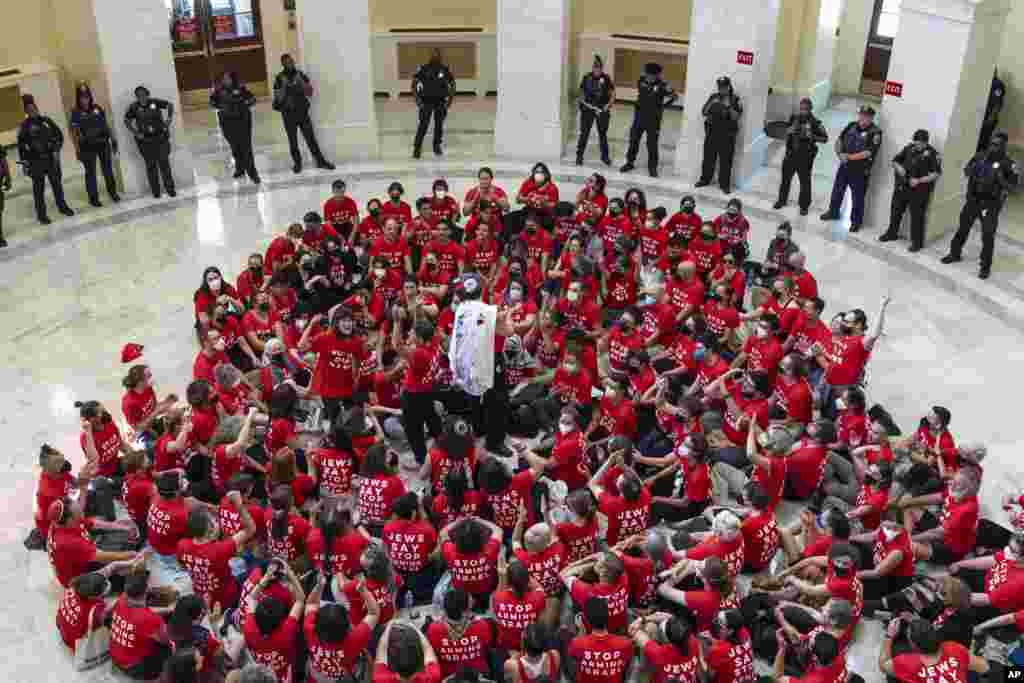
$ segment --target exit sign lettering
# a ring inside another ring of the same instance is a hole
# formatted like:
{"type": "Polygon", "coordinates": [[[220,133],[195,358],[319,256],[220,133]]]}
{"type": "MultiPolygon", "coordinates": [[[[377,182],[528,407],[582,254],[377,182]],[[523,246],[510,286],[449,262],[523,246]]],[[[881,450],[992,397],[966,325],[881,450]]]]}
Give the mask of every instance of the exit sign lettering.
{"type": "Polygon", "coordinates": [[[754,53],[749,51],[737,51],[737,63],[743,65],[753,65],[754,59],[754,53]]]}
{"type": "Polygon", "coordinates": [[[891,81],[886,81],[884,91],[886,96],[902,97],[903,87],[904,87],[902,83],[891,81]]]}

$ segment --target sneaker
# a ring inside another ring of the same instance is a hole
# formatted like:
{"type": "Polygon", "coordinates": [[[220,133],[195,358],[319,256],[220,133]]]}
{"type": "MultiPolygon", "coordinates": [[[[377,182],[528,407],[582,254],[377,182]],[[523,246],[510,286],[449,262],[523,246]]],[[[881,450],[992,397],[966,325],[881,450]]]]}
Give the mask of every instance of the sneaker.
{"type": "Polygon", "coordinates": [[[66,206],[58,207],[59,212],[64,215],[69,217],[74,215],[74,211],[70,207],[65,205],[66,206]]]}
{"type": "Polygon", "coordinates": [[[807,216],[810,210],[806,207],[802,207],[799,212],[801,216],[807,216]]]}
{"type": "Polygon", "coordinates": [[[414,149],[412,155],[413,159],[420,159],[421,157],[421,151],[418,149],[414,149]]]}
{"type": "Polygon", "coordinates": [[[962,257],[958,255],[948,254],[940,259],[940,263],[947,265],[961,261],[962,257]]]}
{"type": "Polygon", "coordinates": [[[120,198],[117,192],[114,193],[110,193],[110,197],[112,201],[116,203],[120,201],[120,198]]]}
{"type": "Polygon", "coordinates": [[[608,157],[602,157],[602,163],[607,166],[611,166],[612,162],[610,158],[608,157]]]}
{"type": "Polygon", "coordinates": [[[581,166],[583,164],[583,160],[582,157],[577,157],[575,161],[575,165],[577,166],[581,166]]]}
{"type": "Polygon", "coordinates": [[[721,190],[724,194],[729,195],[733,192],[730,186],[721,186],[721,190]]]}
{"type": "Polygon", "coordinates": [[[234,179],[238,179],[243,177],[245,174],[245,170],[243,169],[239,169],[234,172],[233,177],[234,179]]]}
{"type": "Polygon", "coordinates": [[[834,214],[827,211],[819,216],[820,220],[825,221],[829,221],[836,220],[839,218],[838,214],[834,214]]]}
{"type": "Polygon", "coordinates": [[[773,204],[773,208],[777,210],[784,208],[786,206],[786,202],[782,200],[778,200],[773,204]]]}
{"type": "Polygon", "coordinates": [[[293,173],[300,173],[302,170],[302,164],[299,162],[297,162],[293,164],[293,173]]]}
{"type": "Polygon", "coordinates": [[[859,224],[851,224],[849,231],[851,233],[856,233],[860,231],[862,226],[859,224]]]}
{"type": "Polygon", "coordinates": [[[5,238],[1,235],[0,236],[0,248],[5,248],[9,245],[5,238]]]}
{"type": "Polygon", "coordinates": [[[23,542],[26,549],[30,551],[43,550],[46,548],[46,540],[39,531],[38,529],[33,528],[30,533],[23,542]]]}
{"type": "Polygon", "coordinates": [[[441,147],[434,147],[433,151],[436,157],[437,156],[441,156],[443,155],[443,151],[441,147]]]}
{"type": "Polygon", "coordinates": [[[706,186],[710,184],[710,181],[702,179],[699,179],[694,185],[695,188],[698,188],[706,186]]]}
{"type": "Polygon", "coordinates": [[[51,219],[47,216],[43,216],[38,218],[39,223],[43,225],[48,225],[52,223],[51,219]]]}
{"type": "Polygon", "coordinates": [[[981,268],[978,277],[983,280],[987,280],[990,276],[990,268],[981,268]]]}
{"type": "Polygon", "coordinates": [[[629,172],[635,169],[635,164],[628,162],[621,167],[620,168],[620,172],[629,172]]]}
{"type": "Polygon", "coordinates": [[[918,244],[913,244],[909,246],[908,251],[910,253],[916,253],[922,250],[922,245],[918,244]]]}
{"type": "Polygon", "coordinates": [[[337,166],[323,159],[322,159],[317,162],[317,168],[325,170],[335,170],[337,166]]]}
{"type": "Polygon", "coordinates": [[[658,178],[659,174],[657,169],[650,169],[649,172],[650,177],[654,178],[658,178]]]}
{"type": "Polygon", "coordinates": [[[168,189],[167,191],[167,195],[172,198],[174,198],[178,195],[175,189],[168,189]]]}
{"type": "Polygon", "coordinates": [[[97,199],[90,199],[89,202],[90,205],[96,208],[102,208],[103,204],[97,199]]]}
{"type": "Polygon", "coordinates": [[[898,235],[887,231],[878,237],[878,242],[884,242],[895,241],[898,239],[898,235]]]}

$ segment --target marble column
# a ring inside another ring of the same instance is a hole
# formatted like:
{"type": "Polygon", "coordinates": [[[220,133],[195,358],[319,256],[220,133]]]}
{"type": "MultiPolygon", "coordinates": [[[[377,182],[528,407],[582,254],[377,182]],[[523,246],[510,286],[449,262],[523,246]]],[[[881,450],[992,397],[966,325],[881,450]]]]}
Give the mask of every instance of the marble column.
{"type": "Polygon", "coordinates": [[[683,130],[676,151],[676,170],[684,179],[692,181],[699,177],[705,136],[701,110],[710,94],[715,91],[717,77],[729,76],[736,92],[743,100],[744,110],[737,139],[732,181],[733,187],[739,187],[764,163],[769,141],[763,132],[773,71],[776,43],[776,32],[781,0],[693,0],[690,39],[684,100],[683,130]]]}
{"type": "Polygon", "coordinates": [[[497,0],[497,45],[498,95],[495,131],[495,153],[499,156],[530,160],[557,161],[561,158],[568,112],[569,11],[571,0],[497,0]]]}
{"type": "Polygon", "coordinates": [[[120,144],[118,157],[125,194],[129,196],[150,194],[145,165],[132,136],[124,124],[124,113],[135,99],[134,89],[143,84],[150,90],[151,96],[172,102],[175,110],[171,131],[171,162],[177,190],[195,185],[195,164],[183,133],[182,112],[169,32],[169,13],[163,0],[91,0],[95,23],[98,50],[101,57],[100,76],[110,103],[109,116],[120,144]]]}
{"type": "MultiPolygon", "coordinates": [[[[889,162],[920,127],[930,132],[932,145],[942,154],[944,174],[936,183],[927,220],[926,241],[937,237],[956,226],[966,186],[962,168],[975,152],[994,69],[998,58],[1010,0],[903,0],[900,11],[899,31],[895,40],[887,78],[891,85],[902,84],[901,94],[887,94],[882,101],[879,124],[884,131],[883,142],[868,194],[866,224],[881,229],[888,225],[894,179],[889,162]]],[[[902,232],[909,233],[909,225],[902,232]]]]}
{"type": "Polygon", "coordinates": [[[299,36],[302,60],[298,65],[311,79],[315,90],[310,114],[317,132],[318,140],[327,159],[335,163],[350,160],[363,160],[375,158],[379,155],[378,129],[373,98],[369,8],[368,0],[301,0],[297,5],[299,36]]]}

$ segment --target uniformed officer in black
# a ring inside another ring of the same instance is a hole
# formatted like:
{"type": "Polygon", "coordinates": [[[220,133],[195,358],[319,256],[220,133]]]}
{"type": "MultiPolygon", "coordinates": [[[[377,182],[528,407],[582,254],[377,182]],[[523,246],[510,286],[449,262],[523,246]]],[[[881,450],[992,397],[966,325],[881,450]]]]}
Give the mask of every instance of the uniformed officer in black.
{"type": "Polygon", "coordinates": [[[904,147],[892,160],[892,165],[895,175],[895,183],[892,201],[890,225],[887,231],[879,237],[879,241],[886,242],[898,239],[898,233],[905,212],[909,207],[911,224],[909,252],[921,251],[924,242],[926,209],[934,188],[934,184],[942,172],[940,155],[929,143],[929,132],[923,129],[915,132],[911,143],[904,147]]]}
{"type": "Polygon", "coordinates": [[[149,90],[144,86],[138,86],[135,91],[136,101],[129,106],[125,116],[125,125],[135,137],[139,151],[145,162],[149,184],[154,198],[161,198],[161,178],[163,182],[163,188],[171,198],[177,196],[170,161],[170,127],[174,114],[174,105],[165,99],[151,98],[149,90]]]}
{"type": "Polygon", "coordinates": [[[96,163],[98,159],[104,177],[107,191],[112,201],[116,202],[120,200],[113,170],[112,157],[117,151],[117,143],[103,109],[95,101],[91,90],[87,84],[81,82],[76,89],[76,105],[71,113],[69,129],[72,141],[77,151],[77,158],[83,165],[85,176],[85,182],[90,204],[95,207],[102,207],[99,197],[96,169],[96,163]]]}
{"type": "Polygon", "coordinates": [[[638,92],[635,108],[634,118],[631,129],[626,164],[620,168],[620,172],[629,172],[635,168],[634,163],[639,150],[640,137],[645,135],[648,155],[648,165],[650,177],[657,177],[659,154],[658,143],[663,112],[665,108],[675,102],[678,96],[670,84],[661,79],[662,67],[656,63],[647,63],[644,68],[644,74],[638,81],[637,88],[638,92]]]}
{"type": "Polygon", "coordinates": [[[964,172],[968,180],[966,201],[961,213],[959,228],[952,240],[949,253],[940,260],[947,265],[962,260],[962,250],[975,221],[980,219],[982,227],[982,246],[979,275],[980,279],[987,279],[990,273],[999,214],[1011,189],[1019,183],[1019,173],[1016,163],[1006,155],[1008,136],[1002,131],[993,135],[988,149],[975,155],[966,166],[964,172]]]}
{"type": "Polygon", "coordinates": [[[435,49],[427,63],[422,65],[413,76],[411,87],[419,109],[419,124],[415,135],[413,157],[420,158],[422,144],[432,117],[434,122],[433,152],[437,156],[442,155],[443,123],[455,93],[455,79],[448,66],[442,62],[440,49],[435,49]]]}
{"type": "Polygon", "coordinates": [[[828,134],[821,121],[813,115],[813,102],[808,98],[802,98],[799,105],[799,113],[791,115],[787,132],[786,151],[782,166],[782,175],[777,202],[773,205],[775,209],[781,209],[787,204],[792,180],[794,173],[799,177],[800,192],[798,201],[801,215],[807,215],[811,200],[811,174],[814,161],[818,152],[818,144],[827,142],[828,134]]]}
{"type": "Polygon", "coordinates": [[[701,176],[695,187],[710,185],[717,164],[719,168],[718,178],[720,187],[725,194],[731,193],[731,177],[736,139],[739,129],[739,119],[742,115],[743,109],[740,99],[735,93],[730,79],[724,76],[717,79],[717,92],[711,95],[702,109],[706,136],[704,146],[701,176]]]}
{"type": "Polygon", "coordinates": [[[217,112],[221,130],[230,147],[235,167],[234,178],[238,179],[248,174],[253,183],[260,184],[260,178],[255,167],[252,143],[252,115],[251,108],[256,99],[234,71],[227,71],[223,76],[221,81],[211,94],[209,103],[217,112]]]}
{"type": "Polygon", "coordinates": [[[5,201],[5,193],[11,189],[12,183],[10,168],[8,164],[6,149],[3,145],[0,145],[0,249],[9,245],[3,235],[3,217],[5,201]]]}
{"type": "Polygon", "coordinates": [[[998,126],[999,119],[1004,103],[1006,91],[1005,85],[998,76],[997,69],[994,73],[986,106],[985,116],[980,133],[977,151],[982,152],[988,149],[992,134],[998,126]]]}
{"type": "Polygon", "coordinates": [[[576,165],[582,165],[584,155],[592,126],[596,121],[599,138],[602,162],[606,165],[611,165],[609,147],[607,134],[610,122],[610,108],[614,98],[614,85],[612,79],[604,72],[603,62],[599,56],[595,55],[591,72],[584,76],[579,87],[580,130],[576,152],[576,165]]]}
{"type": "Polygon", "coordinates": [[[313,92],[312,84],[307,75],[297,68],[291,55],[285,54],[281,56],[282,71],[275,78],[273,89],[273,108],[281,113],[293,160],[293,172],[298,173],[302,170],[302,156],[298,144],[298,133],[300,129],[318,168],[332,170],[336,167],[325,159],[318,144],[309,114],[310,106],[309,98],[313,92]]]}
{"type": "Polygon", "coordinates": [[[819,217],[824,221],[837,220],[847,187],[851,191],[852,205],[850,232],[858,232],[863,224],[865,198],[869,176],[882,139],[882,132],[874,123],[875,109],[866,105],[860,108],[857,119],[846,126],[836,141],[835,150],[840,162],[834,182],[829,209],[819,217]]]}
{"type": "Polygon", "coordinates": [[[22,97],[26,118],[19,128],[17,136],[19,155],[28,175],[32,178],[34,199],[37,217],[40,223],[47,224],[51,222],[47,215],[44,193],[46,180],[48,177],[58,210],[67,217],[75,214],[65,201],[59,155],[65,139],[60,129],[51,118],[41,115],[32,95],[27,94],[22,97]]]}

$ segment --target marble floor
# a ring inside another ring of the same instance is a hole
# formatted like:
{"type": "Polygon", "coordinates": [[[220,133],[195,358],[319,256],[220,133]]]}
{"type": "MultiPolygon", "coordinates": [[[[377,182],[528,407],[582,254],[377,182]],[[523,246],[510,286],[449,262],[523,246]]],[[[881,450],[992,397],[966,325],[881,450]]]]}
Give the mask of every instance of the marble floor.
{"type": "MultiPolygon", "coordinates": [[[[210,145],[198,186],[173,200],[130,199],[117,208],[92,211],[44,229],[14,221],[12,245],[0,259],[0,313],[5,323],[0,336],[0,379],[8,388],[0,400],[0,427],[8,446],[0,458],[5,475],[0,481],[0,574],[4,600],[0,600],[0,671],[12,682],[107,680],[109,673],[75,676],[69,658],[58,648],[53,619],[58,592],[43,553],[26,553],[20,542],[30,525],[38,448],[45,441],[65,451],[77,466],[80,456],[75,400],[98,399],[118,414],[123,367],[118,352],[124,342],[142,343],[160,393],[185,390],[195,352],[191,298],[205,265],[218,265],[233,279],[251,251],[264,249],[274,235],[327,197],[332,179],[345,176],[358,203],[382,193],[390,179],[401,180],[412,198],[427,191],[434,176],[445,175],[459,197],[470,184],[481,162],[495,167],[498,183],[511,190],[527,171],[521,164],[498,160],[474,145],[470,151],[451,141],[447,158],[412,163],[401,155],[358,165],[340,164],[337,173],[309,172],[293,177],[265,121],[259,127],[260,163],[266,183],[259,189],[225,180],[224,153],[210,130],[190,132],[197,146],[210,145]]],[[[873,319],[882,296],[893,296],[885,336],[876,348],[870,367],[869,398],[886,406],[908,430],[936,403],[950,407],[957,441],[982,441],[989,445],[982,505],[991,517],[1003,521],[998,502],[1003,493],[1024,488],[1024,472],[1017,462],[1024,439],[1017,429],[1020,377],[1024,377],[1023,306],[1004,285],[968,283],[968,269],[941,269],[933,253],[914,260],[835,225],[826,228],[815,220],[796,220],[796,237],[828,303],[827,315],[859,306],[873,319]]],[[[634,183],[646,191],[651,205],[677,206],[685,187],[673,178],[652,179],[610,172],[610,188],[617,196],[634,183]]],[[[760,193],[742,193],[752,225],[753,252],[762,254],[780,217],[760,193]]],[[[867,621],[849,658],[849,666],[872,682],[882,680],[875,665],[881,625],[867,621]]],[[[574,194],[586,172],[570,165],[553,166],[563,197],[574,194]]],[[[725,198],[715,191],[697,194],[700,213],[713,216],[723,209],[725,198]]],[[[12,202],[15,218],[25,210],[19,197],[12,202]]],[[[388,122],[383,129],[401,131],[403,124],[388,122]]]]}

